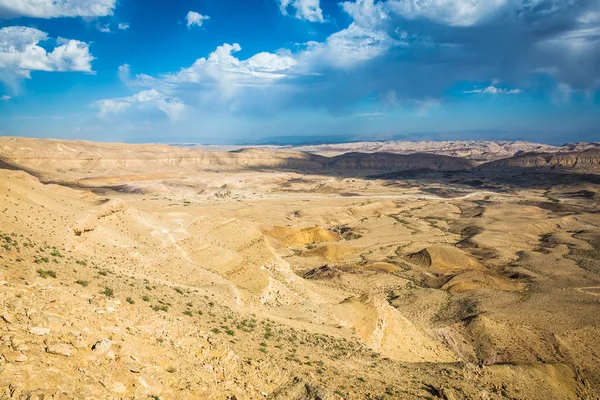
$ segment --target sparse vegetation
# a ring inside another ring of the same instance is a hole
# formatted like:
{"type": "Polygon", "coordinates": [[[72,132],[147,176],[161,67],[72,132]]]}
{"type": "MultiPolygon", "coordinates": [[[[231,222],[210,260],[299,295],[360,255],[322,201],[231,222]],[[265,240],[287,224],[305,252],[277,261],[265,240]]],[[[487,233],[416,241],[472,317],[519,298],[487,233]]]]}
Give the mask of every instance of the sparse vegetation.
{"type": "Polygon", "coordinates": [[[54,278],[58,277],[57,276],[56,272],[52,270],[48,270],[38,269],[37,272],[39,276],[45,279],[49,277],[54,278]]]}

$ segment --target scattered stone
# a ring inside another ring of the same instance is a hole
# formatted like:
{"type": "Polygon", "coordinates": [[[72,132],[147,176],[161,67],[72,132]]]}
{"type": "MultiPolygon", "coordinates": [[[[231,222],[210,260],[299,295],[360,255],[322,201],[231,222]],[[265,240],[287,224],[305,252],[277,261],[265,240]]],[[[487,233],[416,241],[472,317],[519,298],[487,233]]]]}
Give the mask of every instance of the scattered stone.
{"type": "Polygon", "coordinates": [[[71,355],[71,349],[69,345],[64,343],[58,343],[60,344],[55,344],[47,347],[46,351],[51,354],[59,355],[63,356],[68,357],[71,355]]]}
{"type": "Polygon", "coordinates": [[[139,364],[128,362],[129,363],[125,363],[125,366],[130,372],[135,373],[139,373],[141,372],[141,368],[139,364]]]}
{"type": "Polygon", "coordinates": [[[107,339],[101,339],[101,340],[95,343],[92,347],[92,349],[95,353],[103,355],[108,353],[112,346],[112,341],[111,341],[107,339]]]}
{"type": "Polygon", "coordinates": [[[50,334],[50,330],[49,328],[37,327],[33,327],[29,329],[29,332],[34,335],[40,336],[44,336],[50,334]]]}
{"type": "Polygon", "coordinates": [[[306,382],[301,377],[296,377],[280,387],[268,397],[268,399],[275,400],[286,400],[309,399],[318,399],[325,400],[334,399],[334,395],[326,389],[306,382]]]}
{"type": "Polygon", "coordinates": [[[9,350],[2,353],[2,354],[4,358],[7,362],[24,362],[28,360],[28,357],[24,354],[19,351],[11,351],[9,350]]]}
{"type": "Polygon", "coordinates": [[[138,382],[139,382],[141,386],[145,388],[147,393],[151,395],[159,395],[162,393],[163,389],[162,385],[158,382],[156,382],[144,376],[139,376],[138,378],[138,382]]]}
{"type": "Polygon", "coordinates": [[[114,392],[119,394],[123,393],[128,390],[127,389],[126,385],[121,382],[116,382],[112,385],[111,390],[114,392]]]}
{"type": "Polygon", "coordinates": [[[5,313],[3,314],[2,315],[2,319],[7,323],[11,324],[15,321],[14,317],[10,314],[9,313],[5,313]]]}

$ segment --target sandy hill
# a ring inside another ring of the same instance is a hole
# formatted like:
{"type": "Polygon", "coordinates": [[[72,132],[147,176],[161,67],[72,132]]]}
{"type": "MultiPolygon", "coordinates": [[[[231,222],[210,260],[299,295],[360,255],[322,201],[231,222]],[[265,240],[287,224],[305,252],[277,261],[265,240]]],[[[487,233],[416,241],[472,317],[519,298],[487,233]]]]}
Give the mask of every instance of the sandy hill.
{"type": "Polygon", "coordinates": [[[479,169],[484,171],[495,170],[523,168],[533,169],[538,168],[563,170],[600,171],[600,149],[589,149],[584,151],[572,152],[550,153],[528,153],[505,159],[495,161],[481,165],[479,169]]]}
{"type": "Polygon", "coordinates": [[[133,174],[142,175],[190,172],[213,169],[246,170],[275,168],[305,171],[317,171],[326,172],[330,170],[341,171],[363,170],[376,171],[424,169],[439,170],[454,170],[469,169],[475,165],[470,161],[457,158],[427,154],[402,155],[387,153],[374,154],[352,153],[330,158],[303,152],[287,150],[253,149],[242,149],[228,152],[214,151],[163,145],[130,145],[77,141],[46,140],[2,137],[0,141],[0,158],[5,162],[33,172],[57,176],[67,173],[75,177],[103,176],[133,174]]]}
{"type": "Polygon", "coordinates": [[[558,146],[520,141],[470,141],[395,141],[359,142],[302,146],[292,147],[295,149],[328,156],[333,156],[351,152],[376,153],[383,152],[401,154],[426,153],[465,158],[480,162],[492,161],[504,158],[509,158],[518,154],[530,152],[543,153],[582,151],[592,148],[598,148],[600,144],[596,143],[577,143],[558,146]]]}
{"type": "Polygon", "coordinates": [[[422,169],[448,171],[465,170],[472,168],[476,164],[468,160],[454,157],[421,153],[417,153],[405,155],[384,152],[380,153],[362,153],[352,152],[330,158],[326,165],[331,168],[343,170],[365,169],[372,170],[409,170],[422,169]]]}

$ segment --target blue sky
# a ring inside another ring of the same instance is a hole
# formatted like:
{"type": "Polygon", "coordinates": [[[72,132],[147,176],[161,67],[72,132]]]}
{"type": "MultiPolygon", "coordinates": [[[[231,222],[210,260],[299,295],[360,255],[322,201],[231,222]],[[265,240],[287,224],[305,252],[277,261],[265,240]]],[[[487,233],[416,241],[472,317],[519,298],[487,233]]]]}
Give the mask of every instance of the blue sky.
{"type": "Polygon", "coordinates": [[[0,0],[0,135],[138,142],[167,142],[236,143],[279,136],[306,137],[342,136],[363,139],[456,140],[463,139],[526,140],[553,143],[600,140],[600,0],[364,0],[344,1],[318,0],[136,0],[0,0]]]}

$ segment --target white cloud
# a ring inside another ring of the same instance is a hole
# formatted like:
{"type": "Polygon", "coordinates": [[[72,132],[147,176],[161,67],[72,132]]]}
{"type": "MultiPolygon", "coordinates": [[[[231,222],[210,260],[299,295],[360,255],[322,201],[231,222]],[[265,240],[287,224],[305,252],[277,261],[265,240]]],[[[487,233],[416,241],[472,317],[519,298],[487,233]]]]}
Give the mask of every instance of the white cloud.
{"type": "Polygon", "coordinates": [[[421,18],[428,19],[435,22],[455,26],[469,26],[474,25],[484,20],[508,4],[510,0],[388,0],[386,6],[392,11],[408,19],[417,19],[421,18]]]}
{"type": "Polygon", "coordinates": [[[464,94],[482,94],[501,95],[506,94],[511,95],[520,94],[524,92],[520,89],[507,89],[499,88],[493,85],[490,85],[485,88],[481,89],[476,89],[468,91],[463,91],[464,94]]]}
{"type": "Polygon", "coordinates": [[[99,116],[105,117],[111,114],[116,114],[121,113],[133,107],[140,109],[150,109],[155,108],[166,114],[169,119],[174,120],[180,119],[185,111],[186,107],[184,103],[179,99],[175,97],[165,95],[154,89],[141,91],[133,96],[99,100],[95,102],[95,106],[99,109],[99,116]]]}
{"type": "Polygon", "coordinates": [[[130,24],[128,23],[119,23],[118,25],[118,29],[121,30],[126,30],[130,28],[130,24]]]}
{"type": "Polygon", "coordinates": [[[0,97],[0,100],[7,101],[11,99],[11,96],[5,95],[4,95],[0,97]]]}
{"type": "MultiPolygon", "coordinates": [[[[233,110],[248,104],[248,100],[259,96],[271,99],[276,102],[304,89],[294,85],[299,77],[320,76],[324,70],[337,69],[348,70],[364,62],[383,55],[393,47],[407,45],[404,41],[390,37],[386,29],[388,14],[380,4],[370,0],[358,0],[354,3],[346,2],[342,6],[355,20],[350,26],[329,36],[324,42],[310,42],[299,45],[298,51],[294,52],[288,49],[281,49],[275,52],[264,52],[258,53],[247,59],[240,59],[234,54],[241,51],[241,46],[237,43],[219,45],[209,56],[197,59],[191,66],[183,68],[176,72],[155,76],[137,74],[132,78],[129,65],[119,67],[119,77],[128,87],[139,87],[156,90],[161,93],[184,99],[187,104],[202,104],[203,108],[225,103],[233,110]]],[[[115,107],[128,107],[118,103],[115,107]]]]}
{"type": "Polygon", "coordinates": [[[389,19],[389,13],[385,7],[383,2],[375,3],[374,0],[357,0],[353,2],[349,1],[341,3],[342,9],[354,19],[354,22],[360,26],[373,29],[380,26],[381,23],[389,19]]]}
{"type": "Polygon", "coordinates": [[[348,27],[332,34],[323,42],[309,42],[306,53],[300,56],[310,64],[319,64],[324,63],[340,68],[350,68],[360,63],[383,55],[392,47],[404,45],[402,41],[391,38],[385,28],[385,24],[389,17],[387,10],[383,7],[383,3],[376,3],[372,0],[357,0],[353,2],[348,2],[341,3],[343,10],[349,14],[354,20],[348,27]]]}
{"type": "Polygon", "coordinates": [[[369,118],[378,117],[384,115],[384,113],[378,112],[374,112],[372,113],[363,113],[355,114],[354,116],[359,117],[363,117],[369,118]]]}
{"type": "Polygon", "coordinates": [[[103,33],[110,33],[111,31],[110,27],[110,23],[106,23],[108,24],[97,24],[96,26],[99,31],[103,33]]]}
{"type": "Polygon", "coordinates": [[[89,52],[89,45],[81,41],[58,38],[56,47],[50,52],[39,46],[39,42],[48,40],[48,34],[34,28],[19,26],[12,26],[0,29],[0,71],[21,77],[30,78],[30,71],[75,71],[92,73],[91,62],[94,58],[89,52]]]}
{"type": "Polygon", "coordinates": [[[188,28],[194,26],[192,25],[197,25],[198,27],[202,26],[204,21],[210,19],[210,17],[209,16],[205,16],[193,11],[189,11],[186,17],[187,25],[188,28]]]}
{"type": "Polygon", "coordinates": [[[381,56],[393,47],[404,45],[403,41],[391,38],[384,26],[389,18],[387,10],[383,7],[383,3],[376,3],[372,0],[357,0],[353,2],[348,2],[341,3],[343,10],[349,14],[354,20],[348,27],[332,34],[323,42],[309,42],[306,53],[299,56],[310,64],[320,64],[324,63],[339,68],[350,68],[362,62],[381,56]]]}
{"type": "Polygon", "coordinates": [[[310,53],[318,58],[315,62],[322,61],[339,68],[349,68],[354,66],[359,63],[378,57],[384,54],[392,47],[402,45],[402,42],[391,38],[385,31],[381,30],[364,28],[353,22],[349,27],[333,34],[328,37],[324,43],[311,42],[309,48],[310,53]]]}
{"type": "Polygon", "coordinates": [[[0,0],[0,18],[14,18],[23,16],[27,17],[40,18],[75,17],[97,17],[113,15],[113,11],[116,5],[117,0],[0,0]]]}
{"type": "MultiPolygon", "coordinates": [[[[224,44],[211,53],[208,58],[200,58],[190,67],[181,69],[178,73],[164,75],[159,80],[145,75],[137,75],[135,83],[143,85],[161,82],[172,85],[188,83],[203,83],[208,84],[216,82],[229,85],[252,86],[270,83],[286,76],[286,74],[297,62],[291,55],[289,51],[283,50],[277,53],[261,52],[245,60],[240,60],[232,54],[241,50],[240,44],[233,44],[224,44]]],[[[119,68],[120,73],[124,76],[129,74],[129,66],[124,65],[119,68]]]]}
{"type": "Polygon", "coordinates": [[[580,23],[587,24],[593,24],[600,23],[600,11],[587,11],[578,18],[578,22],[580,23]]]}
{"type": "Polygon", "coordinates": [[[589,53],[600,40],[600,26],[593,26],[578,28],[540,42],[537,46],[551,50],[559,47],[562,51],[566,51],[573,55],[581,55],[585,58],[589,57],[589,53]]]}
{"type": "Polygon", "coordinates": [[[131,75],[130,68],[129,64],[124,64],[118,67],[118,75],[121,81],[126,82],[129,80],[131,75]]]}
{"type": "Polygon", "coordinates": [[[319,0],[279,0],[281,12],[285,15],[288,15],[288,10],[290,7],[295,9],[295,18],[306,20],[310,22],[325,22],[319,0]]]}

